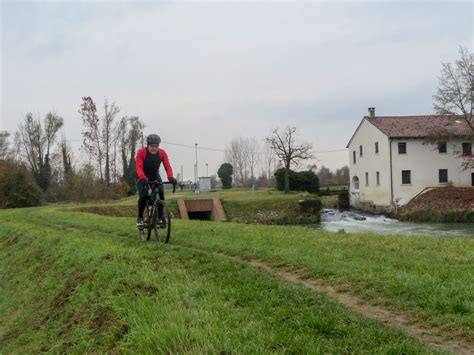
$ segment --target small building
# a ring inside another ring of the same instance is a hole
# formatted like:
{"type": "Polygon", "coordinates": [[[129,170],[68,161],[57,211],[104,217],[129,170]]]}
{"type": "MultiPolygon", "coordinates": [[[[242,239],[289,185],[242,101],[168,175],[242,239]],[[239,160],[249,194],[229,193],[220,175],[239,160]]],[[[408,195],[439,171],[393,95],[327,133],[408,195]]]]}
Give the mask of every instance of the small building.
{"type": "Polygon", "coordinates": [[[211,178],[209,177],[199,177],[199,191],[202,192],[207,192],[211,191],[211,178]]]}
{"type": "Polygon", "coordinates": [[[353,207],[371,211],[390,211],[409,202],[415,196],[428,188],[444,186],[451,183],[455,186],[474,186],[474,170],[466,170],[461,167],[464,159],[472,159],[472,149],[473,141],[467,138],[472,132],[464,120],[460,116],[450,115],[396,116],[375,116],[375,108],[369,108],[369,115],[363,118],[347,145],[350,162],[350,202],[353,207]],[[426,137],[436,137],[437,131],[441,136],[449,135],[449,140],[437,140],[433,143],[428,143],[426,137]]]}

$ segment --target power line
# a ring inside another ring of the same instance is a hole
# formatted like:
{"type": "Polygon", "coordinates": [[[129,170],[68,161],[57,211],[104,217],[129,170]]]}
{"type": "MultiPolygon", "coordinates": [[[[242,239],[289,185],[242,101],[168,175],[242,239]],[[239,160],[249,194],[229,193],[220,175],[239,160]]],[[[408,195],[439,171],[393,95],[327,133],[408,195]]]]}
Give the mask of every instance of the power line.
{"type": "MultiPolygon", "coordinates": [[[[196,149],[195,145],[189,145],[185,144],[162,141],[162,143],[175,146],[183,147],[185,148],[196,149]]],[[[227,149],[214,148],[198,146],[197,149],[200,150],[212,151],[221,152],[225,152],[223,153],[230,151],[227,149]]],[[[344,149],[325,150],[319,151],[315,151],[312,153],[317,154],[330,153],[346,151],[348,150],[344,148],[344,149]]],[[[252,151],[247,151],[243,153],[249,153],[267,155],[273,153],[268,152],[252,151]]],[[[71,142],[84,141],[81,139],[73,139],[69,140],[65,141],[71,142]]]]}
{"type": "MultiPolygon", "coordinates": [[[[230,150],[223,149],[204,147],[198,147],[198,149],[211,151],[226,152],[230,150]]],[[[316,151],[312,152],[317,154],[324,153],[328,153],[346,151],[345,147],[344,149],[325,150],[323,151],[316,151]]],[[[163,141],[162,143],[189,148],[195,149],[195,147],[190,145],[175,143],[163,141]]],[[[271,154],[273,153],[256,151],[255,152],[249,151],[244,153],[266,154],[271,154]]]]}

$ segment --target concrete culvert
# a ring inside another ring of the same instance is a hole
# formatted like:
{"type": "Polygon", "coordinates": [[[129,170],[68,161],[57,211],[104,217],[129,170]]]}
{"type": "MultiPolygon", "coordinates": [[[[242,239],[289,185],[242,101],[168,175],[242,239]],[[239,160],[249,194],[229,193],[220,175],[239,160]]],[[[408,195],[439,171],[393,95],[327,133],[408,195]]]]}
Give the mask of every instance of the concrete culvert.
{"type": "Polygon", "coordinates": [[[192,219],[201,220],[212,220],[212,211],[193,211],[195,212],[188,211],[188,218],[192,220],[192,219]]]}
{"type": "Polygon", "coordinates": [[[220,200],[221,199],[215,198],[213,199],[186,199],[188,200],[181,199],[177,200],[177,202],[181,219],[195,219],[200,220],[221,221],[225,221],[226,219],[225,213],[220,200]]]}

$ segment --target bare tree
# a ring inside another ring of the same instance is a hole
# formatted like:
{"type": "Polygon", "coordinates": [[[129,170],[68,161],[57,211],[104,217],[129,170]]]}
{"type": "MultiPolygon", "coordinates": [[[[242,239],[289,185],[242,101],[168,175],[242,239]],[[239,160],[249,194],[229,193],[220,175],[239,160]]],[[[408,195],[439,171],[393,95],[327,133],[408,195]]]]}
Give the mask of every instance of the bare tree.
{"type": "Polygon", "coordinates": [[[102,143],[105,162],[105,181],[108,186],[111,180],[111,174],[110,176],[111,168],[111,152],[114,141],[113,129],[114,125],[113,125],[116,117],[120,111],[119,107],[116,106],[114,101],[109,105],[108,101],[109,100],[105,99],[104,106],[104,115],[102,121],[102,126],[101,139],[102,143]]]}
{"type": "Polygon", "coordinates": [[[285,193],[289,193],[289,174],[292,164],[297,165],[302,161],[313,157],[312,151],[312,145],[309,143],[302,143],[297,141],[296,127],[289,126],[280,132],[278,128],[273,130],[272,134],[266,139],[270,144],[277,158],[283,165],[285,169],[285,193]]]}
{"type": "Polygon", "coordinates": [[[48,113],[45,117],[42,124],[39,118],[34,119],[31,113],[27,113],[24,122],[19,124],[18,138],[22,148],[22,154],[29,165],[39,187],[45,190],[49,187],[51,176],[51,152],[52,148],[55,143],[58,130],[63,126],[63,119],[54,113],[48,113]]]}
{"type": "Polygon", "coordinates": [[[275,155],[273,151],[271,143],[270,143],[266,141],[264,145],[263,150],[260,155],[260,162],[262,171],[262,175],[266,177],[267,180],[271,180],[272,178],[273,173],[276,161],[275,159],[275,155]]]}
{"type": "MultiPolygon", "coordinates": [[[[466,139],[474,140],[474,120],[473,116],[474,102],[474,72],[473,55],[469,53],[467,48],[459,47],[459,58],[453,63],[442,63],[441,74],[439,78],[439,86],[436,95],[433,95],[433,106],[436,113],[458,115],[462,121],[466,126],[466,139]]],[[[440,140],[445,139],[449,140],[453,138],[453,134],[445,127],[436,127],[426,139],[428,143],[436,143],[440,140]]],[[[472,156],[463,156],[463,161],[462,165],[463,169],[468,170],[474,168],[474,157],[472,156]]],[[[462,156],[462,152],[458,155],[462,156]]]]}
{"type": "Polygon", "coordinates": [[[8,140],[10,135],[9,132],[5,131],[0,131],[0,160],[6,160],[9,154],[9,140],[8,140]]]}
{"type": "Polygon", "coordinates": [[[255,180],[256,174],[255,174],[260,156],[260,149],[259,144],[256,138],[255,137],[251,137],[244,140],[245,142],[244,148],[246,152],[246,154],[245,154],[248,164],[249,171],[252,182],[255,180]]]}
{"type": "Polygon", "coordinates": [[[230,163],[234,168],[234,181],[243,186],[255,181],[261,153],[258,141],[255,137],[247,138],[240,137],[232,140],[225,152],[225,160],[230,163]]]}
{"type": "Polygon", "coordinates": [[[100,122],[97,112],[96,104],[91,97],[83,97],[81,107],[78,112],[81,114],[83,129],[82,133],[83,139],[83,146],[88,153],[91,160],[97,163],[100,179],[103,180],[103,153],[99,126],[100,122]]]}
{"type": "Polygon", "coordinates": [[[82,132],[83,138],[83,146],[89,154],[90,160],[96,162],[99,172],[99,178],[109,186],[111,179],[111,165],[113,165],[114,127],[114,122],[120,110],[113,101],[110,105],[107,99],[105,99],[104,106],[104,114],[100,120],[97,112],[97,108],[95,103],[91,97],[82,97],[83,101],[79,110],[84,128],[82,132]]]}
{"type": "Polygon", "coordinates": [[[234,168],[234,181],[239,182],[243,185],[245,184],[247,177],[247,161],[246,144],[244,138],[238,138],[232,140],[225,153],[225,160],[229,162],[234,168]]]}
{"type": "Polygon", "coordinates": [[[441,74],[439,78],[439,87],[436,95],[433,95],[434,102],[433,107],[438,114],[453,114],[461,116],[473,133],[474,131],[474,123],[472,114],[473,106],[474,75],[473,68],[473,62],[472,57],[466,48],[460,47],[459,52],[460,58],[453,63],[442,63],[441,74]]]}

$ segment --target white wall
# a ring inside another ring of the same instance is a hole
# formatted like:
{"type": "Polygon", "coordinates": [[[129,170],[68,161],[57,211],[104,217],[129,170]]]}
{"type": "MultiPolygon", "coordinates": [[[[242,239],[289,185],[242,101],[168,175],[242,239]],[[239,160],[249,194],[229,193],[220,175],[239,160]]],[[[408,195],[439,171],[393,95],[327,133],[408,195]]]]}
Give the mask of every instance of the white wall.
{"type": "Polygon", "coordinates": [[[392,154],[394,201],[399,200],[398,204],[401,205],[408,203],[414,196],[427,187],[438,187],[447,185],[439,183],[439,169],[448,169],[448,181],[452,181],[455,186],[471,186],[471,171],[464,171],[461,169],[462,159],[458,155],[462,148],[462,141],[458,140],[447,143],[447,153],[439,153],[437,145],[423,144],[423,139],[410,139],[406,140],[398,139],[394,139],[392,143],[392,154]],[[411,170],[411,184],[407,185],[402,185],[402,170],[411,170]],[[407,150],[407,154],[398,154],[398,142],[406,142],[407,150]]]}
{"type": "Polygon", "coordinates": [[[359,207],[365,204],[372,204],[389,208],[391,195],[390,178],[389,143],[388,137],[366,119],[364,119],[360,125],[349,146],[349,162],[351,183],[350,190],[350,202],[352,206],[359,207]],[[359,178],[359,191],[354,189],[353,180],[354,175],[359,178]],[[380,185],[376,186],[376,174],[377,170],[380,174],[380,185]],[[379,153],[375,154],[375,142],[379,142],[379,153]],[[366,171],[369,175],[369,183],[366,187],[365,175],[366,171]],[[353,163],[353,151],[356,151],[356,164],[353,163]],[[363,145],[363,156],[360,156],[359,146],[363,145]]]}

